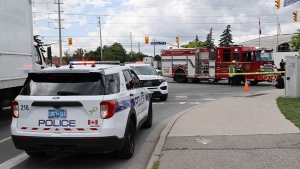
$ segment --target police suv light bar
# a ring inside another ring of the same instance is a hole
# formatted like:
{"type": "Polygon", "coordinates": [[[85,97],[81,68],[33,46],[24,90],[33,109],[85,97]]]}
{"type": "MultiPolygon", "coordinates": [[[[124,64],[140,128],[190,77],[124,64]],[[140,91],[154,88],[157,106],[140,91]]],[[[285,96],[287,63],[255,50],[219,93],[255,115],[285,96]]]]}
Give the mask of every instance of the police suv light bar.
{"type": "Polygon", "coordinates": [[[108,64],[119,65],[120,63],[120,61],[71,61],[70,64],[75,65],[79,65],[94,64],[108,64]]]}

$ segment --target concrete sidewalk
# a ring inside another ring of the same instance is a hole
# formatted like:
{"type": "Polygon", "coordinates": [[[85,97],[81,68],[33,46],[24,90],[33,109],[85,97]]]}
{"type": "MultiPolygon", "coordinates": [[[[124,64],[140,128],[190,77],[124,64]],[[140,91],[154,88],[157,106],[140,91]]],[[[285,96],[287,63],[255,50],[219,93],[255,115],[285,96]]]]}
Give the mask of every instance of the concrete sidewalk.
{"type": "Polygon", "coordinates": [[[191,108],[174,116],[163,131],[147,167],[150,169],[155,161],[160,161],[159,169],[204,168],[300,168],[300,153],[297,148],[300,148],[300,130],[284,117],[277,107],[276,100],[278,97],[284,95],[284,90],[275,89],[245,96],[224,98],[191,108]]]}

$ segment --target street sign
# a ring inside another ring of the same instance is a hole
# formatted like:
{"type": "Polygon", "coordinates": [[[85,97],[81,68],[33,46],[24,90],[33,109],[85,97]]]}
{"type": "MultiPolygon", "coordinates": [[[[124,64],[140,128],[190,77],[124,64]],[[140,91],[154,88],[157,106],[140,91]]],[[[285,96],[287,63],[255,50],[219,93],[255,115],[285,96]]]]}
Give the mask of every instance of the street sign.
{"type": "Polygon", "coordinates": [[[297,2],[298,1],[300,0],[284,0],[284,7],[285,7],[292,4],[297,2]]]}
{"type": "Polygon", "coordinates": [[[162,42],[156,41],[155,42],[151,42],[151,45],[166,45],[166,42],[162,42]]]}

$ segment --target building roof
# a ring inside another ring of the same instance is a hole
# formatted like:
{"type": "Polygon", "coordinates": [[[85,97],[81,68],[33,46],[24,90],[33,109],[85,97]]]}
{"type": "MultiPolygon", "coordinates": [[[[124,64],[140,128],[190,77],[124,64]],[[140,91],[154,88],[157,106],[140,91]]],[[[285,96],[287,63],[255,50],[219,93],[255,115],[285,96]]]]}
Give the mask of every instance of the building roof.
{"type": "Polygon", "coordinates": [[[284,34],[280,35],[266,36],[262,37],[247,41],[240,43],[239,45],[247,46],[262,47],[272,48],[272,49],[276,50],[277,46],[278,46],[285,43],[289,43],[291,41],[291,37],[295,34],[284,34]]]}

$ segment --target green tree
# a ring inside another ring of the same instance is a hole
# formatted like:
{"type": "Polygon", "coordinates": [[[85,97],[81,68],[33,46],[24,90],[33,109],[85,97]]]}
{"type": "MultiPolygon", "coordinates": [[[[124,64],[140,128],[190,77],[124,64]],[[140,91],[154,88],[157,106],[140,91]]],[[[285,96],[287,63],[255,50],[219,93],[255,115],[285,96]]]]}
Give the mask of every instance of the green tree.
{"type": "Polygon", "coordinates": [[[192,48],[203,47],[204,43],[205,42],[199,41],[198,36],[197,34],[196,37],[192,42],[191,40],[188,44],[182,45],[180,46],[183,48],[192,48]]]}
{"type": "Polygon", "coordinates": [[[229,25],[228,24],[225,30],[224,30],[222,35],[221,36],[220,41],[219,39],[220,43],[219,45],[220,47],[229,46],[233,43],[232,39],[231,30],[231,26],[229,25]]]}
{"type": "Polygon", "coordinates": [[[83,60],[84,58],[85,53],[86,55],[86,50],[81,48],[78,48],[73,54],[72,58],[75,60],[83,60]]]}
{"type": "Polygon", "coordinates": [[[103,48],[103,60],[113,60],[117,61],[119,60],[121,62],[126,62],[130,60],[130,59],[126,53],[126,51],[120,43],[115,42],[114,44],[110,46],[106,46],[106,44],[103,48]]]}
{"type": "Polygon", "coordinates": [[[199,42],[198,35],[196,33],[196,37],[194,41],[195,42],[199,42]]]}
{"type": "Polygon", "coordinates": [[[210,30],[210,33],[208,34],[207,35],[206,41],[204,42],[204,46],[208,48],[214,48],[215,47],[214,43],[214,39],[212,39],[212,27],[210,30]]]}
{"type": "Polygon", "coordinates": [[[100,52],[101,47],[100,46],[94,51],[92,50],[86,53],[85,56],[85,60],[90,60],[101,61],[101,50],[100,52]]]}
{"type": "Polygon", "coordinates": [[[294,51],[298,51],[300,48],[300,29],[297,29],[296,32],[296,34],[291,37],[291,50],[294,51]]]}
{"type": "Polygon", "coordinates": [[[67,64],[71,63],[69,62],[72,61],[73,58],[68,52],[67,50],[65,53],[64,51],[64,57],[61,58],[65,61],[66,61],[67,64]]]}

